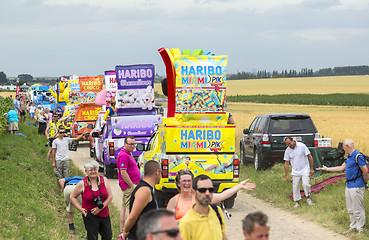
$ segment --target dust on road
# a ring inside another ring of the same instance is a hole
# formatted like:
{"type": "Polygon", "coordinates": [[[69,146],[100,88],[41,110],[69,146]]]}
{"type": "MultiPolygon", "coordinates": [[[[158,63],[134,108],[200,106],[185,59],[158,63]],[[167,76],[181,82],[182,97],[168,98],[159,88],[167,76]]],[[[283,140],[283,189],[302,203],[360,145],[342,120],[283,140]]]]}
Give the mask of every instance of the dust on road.
{"type": "MultiPolygon", "coordinates": [[[[343,240],[348,240],[349,238],[325,228],[316,223],[311,222],[290,213],[274,207],[252,196],[244,191],[240,191],[236,200],[233,208],[227,211],[233,216],[229,220],[225,220],[227,231],[227,236],[229,240],[238,239],[244,239],[242,232],[242,227],[241,220],[249,213],[258,210],[265,212],[268,216],[270,220],[271,229],[270,234],[270,239],[284,240],[299,239],[320,239],[324,240],[328,239],[343,240]]],[[[92,159],[89,156],[89,146],[87,142],[79,144],[77,152],[70,151],[70,157],[74,164],[84,172],[83,166],[85,162],[92,159]]],[[[122,193],[117,179],[108,179],[113,193],[113,203],[120,211],[122,200],[122,193]]]]}

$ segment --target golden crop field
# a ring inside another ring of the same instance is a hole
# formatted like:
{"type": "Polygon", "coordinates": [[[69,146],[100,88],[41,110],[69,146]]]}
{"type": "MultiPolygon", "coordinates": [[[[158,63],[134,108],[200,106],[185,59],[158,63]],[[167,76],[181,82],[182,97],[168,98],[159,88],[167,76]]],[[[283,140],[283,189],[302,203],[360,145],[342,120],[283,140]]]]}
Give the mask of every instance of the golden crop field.
{"type": "Polygon", "coordinates": [[[227,81],[227,95],[251,95],[264,94],[268,95],[285,94],[297,94],[301,93],[314,94],[348,93],[369,93],[369,76],[338,76],[334,77],[322,77],[300,78],[290,78],[268,79],[233,80],[227,81]]]}
{"type": "Polygon", "coordinates": [[[335,147],[346,138],[354,140],[356,148],[365,153],[369,153],[369,143],[367,134],[369,133],[369,107],[351,107],[329,106],[316,106],[294,105],[263,104],[249,103],[227,103],[227,111],[231,112],[236,122],[236,148],[239,148],[238,144],[244,128],[248,128],[252,121],[257,115],[269,113],[306,113],[311,116],[321,136],[332,138],[332,146],[335,147]]]}
{"type": "MultiPolygon", "coordinates": [[[[337,76],[333,77],[323,77],[301,78],[288,78],[266,79],[233,80],[227,80],[227,95],[250,95],[265,94],[269,95],[284,94],[295,94],[302,93],[319,94],[342,93],[369,93],[369,76],[337,76]]],[[[155,85],[155,90],[161,94],[162,94],[161,85],[157,83],[155,85]]]]}
{"type": "MultiPolygon", "coordinates": [[[[335,147],[340,142],[347,138],[353,139],[357,148],[365,153],[369,153],[369,143],[367,134],[369,133],[369,107],[350,107],[328,106],[313,106],[291,105],[265,104],[241,103],[233,103],[227,102],[227,110],[233,114],[236,122],[236,147],[239,148],[238,144],[244,128],[248,128],[254,118],[258,115],[268,113],[280,113],[284,112],[305,113],[310,114],[321,136],[332,138],[332,145],[335,147]]],[[[265,94],[269,95],[306,93],[317,94],[344,93],[369,93],[369,76],[340,76],[336,77],[293,78],[267,79],[237,80],[227,81],[227,95],[248,95],[265,94]]],[[[155,90],[162,94],[161,85],[155,83],[155,90]]]]}

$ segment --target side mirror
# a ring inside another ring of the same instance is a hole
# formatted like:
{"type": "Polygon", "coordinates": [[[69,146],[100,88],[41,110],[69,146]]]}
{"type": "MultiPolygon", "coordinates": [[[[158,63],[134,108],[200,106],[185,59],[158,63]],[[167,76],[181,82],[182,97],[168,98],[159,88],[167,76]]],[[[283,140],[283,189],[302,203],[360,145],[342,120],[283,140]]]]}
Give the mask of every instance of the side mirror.
{"type": "Polygon", "coordinates": [[[145,144],[139,143],[137,143],[136,148],[137,151],[146,151],[146,147],[145,144]]]}
{"type": "Polygon", "coordinates": [[[247,134],[250,133],[249,128],[248,130],[247,128],[243,130],[243,134],[247,134]]]}
{"type": "Polygon", "coordinates": [[[97,132],[92,132],[91,136],[94,138],[98,138],[99,137],[99,133],[97,132]]]}
{"type": "Polygon", "coordinates": [[[93,124],[88,124],[87,127],[89,129],[93,129],[93,127],[94,129],[93,124]]]}

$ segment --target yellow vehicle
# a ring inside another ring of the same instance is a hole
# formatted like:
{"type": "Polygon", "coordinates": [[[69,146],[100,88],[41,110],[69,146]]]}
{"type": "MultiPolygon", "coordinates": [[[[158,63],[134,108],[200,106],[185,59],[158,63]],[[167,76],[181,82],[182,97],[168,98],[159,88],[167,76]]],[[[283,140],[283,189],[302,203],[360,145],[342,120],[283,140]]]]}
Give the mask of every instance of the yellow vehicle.
{"type": "MultiPolygon", "coordinates": [[[[142,173],[145,162],[149,160],[156,160],[161,164],[162,172],[161,182],[155,186],[159,205],[163,207],[172,196],[178,192],[175,183],[175,176],[179,170],[186,168],[192,171],[195,175],[206,174],[212,178],[216,192],[220,192],[239,184],[239,169],[240,163],[235,151],[235,124],[228,124],[229,113],[225,112],[225,71],[226,61],[222,61],[227,56],[200,56],[202,51],[196,51],[197,55],[183,55],[175,49],[170,51],[164,49],[168,61],[163,57],[167,69],[168,103],[168,109],[167,118],[163,118],[163,123],[159,125],[156,131],[145,148],[146,152],[140,155],[138,162],[142,173]],[[168,71],[168,65],[172,70],[168,71]],[[211,71],[212,77],[208,75],[211,71]],[[170,86],[175,86],[171,90],[170,86]]],[[[229,208],[233,207],[235,195],[224,201],[225,207],[229,208]]]]}

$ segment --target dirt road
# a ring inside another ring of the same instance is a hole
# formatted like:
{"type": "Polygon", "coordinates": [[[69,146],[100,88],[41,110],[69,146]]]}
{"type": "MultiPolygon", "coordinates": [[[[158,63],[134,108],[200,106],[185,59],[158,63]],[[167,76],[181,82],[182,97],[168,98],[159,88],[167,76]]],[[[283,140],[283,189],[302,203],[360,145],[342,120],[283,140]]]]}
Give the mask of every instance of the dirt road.
{"type": "MultiPolygon", "coordinates": [[[[233,216],[228,220],[226,220],[227,232],[228,239],[232,240],[237,239],[243,239],[241,220],[249,213],[257,210],[261,210],[269,215],[271,227],[270,239],[284,240],[299,239],[320,239],[324,240],[329,239],[342,240],[349,239],[349,238],[322,227],[318,224],[310,222],[283,210],[270,206],[270,204],[264,202],[244,192],[240,192],[236,199],[234,207],[227,211],[233,216]]],[[[76,166],[84,171],[83,167],[84,163],[90,159],[89,154],[89,147],[87,143],[84,143],[79,145],[77,152],[70,152],[70,156],[76,166]]],[[[117,179],[109,179],[114,197],[112,203],[120,209],[122,196],[117,179]]]]}

